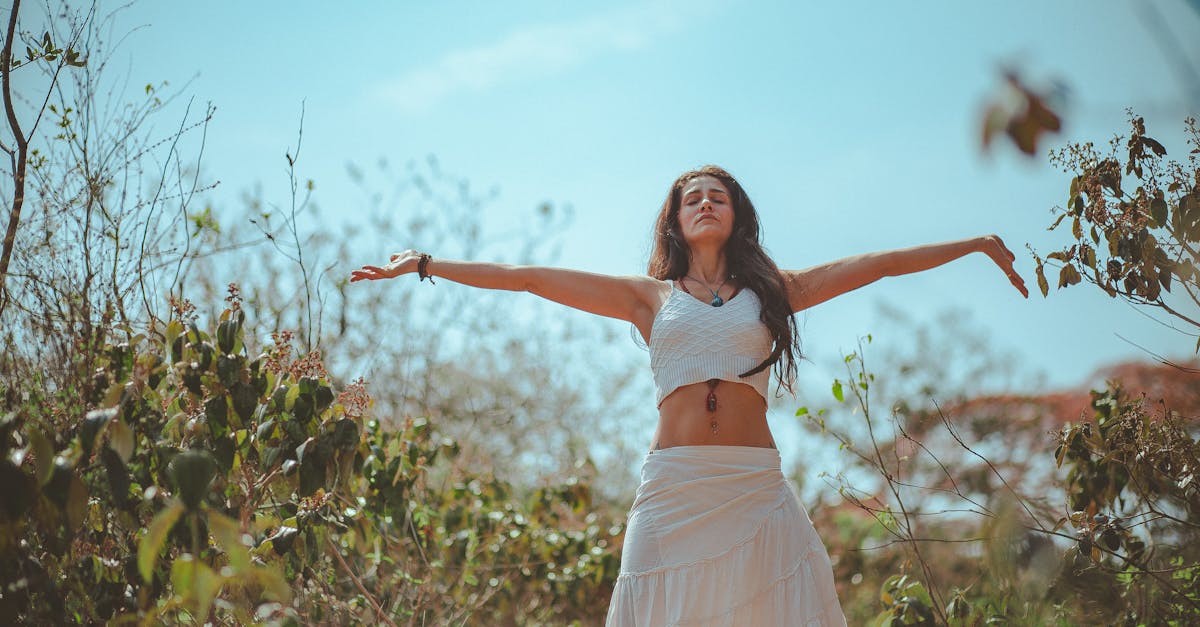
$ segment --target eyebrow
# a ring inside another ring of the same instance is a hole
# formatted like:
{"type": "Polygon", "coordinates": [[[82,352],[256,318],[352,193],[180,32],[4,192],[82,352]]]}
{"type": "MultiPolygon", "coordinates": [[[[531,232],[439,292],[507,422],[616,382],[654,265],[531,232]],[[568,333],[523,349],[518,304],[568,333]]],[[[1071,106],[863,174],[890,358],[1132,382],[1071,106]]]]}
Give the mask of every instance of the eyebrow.
{"type": "MultiPolygon", "coordinates": [[[[703,188],[690,188],[683,192],[684,196],[689,196],[695,194],[701,193],[703,190],[703,188]]],[[[717,187],[712,187],[714,188],[709,188],[712,193],[720,194],[724,195],[728,195],[728,192],[721,188],[717,187]]]]}

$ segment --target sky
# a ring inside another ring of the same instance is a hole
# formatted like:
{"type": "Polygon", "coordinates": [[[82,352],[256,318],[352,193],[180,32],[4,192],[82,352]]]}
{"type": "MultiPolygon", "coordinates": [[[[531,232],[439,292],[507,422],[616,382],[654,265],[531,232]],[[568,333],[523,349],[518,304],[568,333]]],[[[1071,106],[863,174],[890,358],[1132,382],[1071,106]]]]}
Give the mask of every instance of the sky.
{"type": "MultiPolygon", "coordinates": [[[[1048,164],[1044,150],[1067,141],[1104,141],[1127,128],[1125,107],[1133,107],[1175,158],[1184,155],[1183,118],[1200,113],[1200,94],[1177,70],[1166,40],[1200,66],[1200,4],[1190,0],[1147,2],[743,2],[701,0],[673,2],[136,2],[118,14],[113,33],[127,33],[117,46],[114,67],[126,67],[130,89],[166,80],[183,95],[174,106],[212,102],[218,109],[206,135],[206,174],[221,183],[211,194],[213,204],[232,203],[256,185],[268,196],[284,197],[287,181],[284,152],[294,145],[303,106],[302,176],[314,179],[325,219],[352,219],[362,208],[346,164],[399,163],[434,155],[445,170],[498,192],[483,221],[491,229],[521,223],[543,201],[573,208],[573,221],[562,235],[560,265],[610,274],[644,274],[653,219],[672,180],[681,172],[709,162],[724,166],[741,181],[760,213],[766,247],[781,268],[800,268],[854,254],[993,233],[1007,242],[1033,295],[1025,301],[986,257],[976,254],[920,275],[886,279],[801,314],[802,340],[812,361],[805,376],[825,381],[841,373],[828,364],[879,327],[878,304],[887,303],[916,320],[933,320],[946,309],[962,310],[1029,371],[1043,373],[1047,388],[1079,385],[1105,363],[1147,357],[1140,347],[1169,357],[1187,358],[1194,342],[1086,285],[1039,295],[1027,244],[1045,254],[1063,239],[1046,231],[1052,206],[1064,204],[1070,177],[1048,164]],[[978,143],[984,105],[999,92],[1003,68],[1016,68],[1031,86],[1065,85],[1064,130],[1030,160],[1005,143],[984,155],[978,143]]],[[[364,241],[362,250],[401,250],[407,244],[364,241]]]]}

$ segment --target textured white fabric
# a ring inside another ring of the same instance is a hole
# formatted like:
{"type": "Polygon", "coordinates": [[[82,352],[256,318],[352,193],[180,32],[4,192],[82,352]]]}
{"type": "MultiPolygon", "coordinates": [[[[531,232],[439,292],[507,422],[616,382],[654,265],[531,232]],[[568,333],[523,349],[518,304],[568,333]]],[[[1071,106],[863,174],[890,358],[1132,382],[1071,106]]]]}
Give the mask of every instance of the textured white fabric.
{"type": "Polygon", "coordinates": [[[768,329],[760,320],[761,302],[752,290],[744,288],[721,307],[714,307],[698,300],[680,289],[672,281],[672,293],[660,309],[652,323],[649,345],[650,363],[657,390],[657,405],[661,406],[665,397],[680,386],[712,379],[719,379],[749,384],[766,400],[771,372],[770,368],[745,378],[737,376],[753,369],[770,355],[773,342],[768,329]]]}
{"type": "Polygon", "coordinates": [[[642,468],[642,478],[626,527],[619,574],[607,615],[607,627],[718,626],[753,626],[800,625],[807,627],[844,626],[846,622],[835,591],[830,560],[791,484],[782,476],[778,451],[770,448],[707,445],[674,447],[648,453],[642,468]]]}

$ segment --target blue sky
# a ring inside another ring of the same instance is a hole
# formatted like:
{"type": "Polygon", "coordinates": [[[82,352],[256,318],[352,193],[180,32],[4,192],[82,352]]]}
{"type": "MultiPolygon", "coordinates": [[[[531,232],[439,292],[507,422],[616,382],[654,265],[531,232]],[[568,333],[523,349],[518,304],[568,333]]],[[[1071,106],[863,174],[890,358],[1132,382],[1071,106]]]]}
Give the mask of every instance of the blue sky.
{"type": "MultiPolygon", "coordinates": [[[[1159,353],[1186,358],[1192,342],[1086,285],[1040,297],[1026,243],[1046,253],[1057,239],[1045,231],[1051,206],[1064,202],[1069,178],[1040,158],[1028,160],[1006,144],[984,156],[977,147],[980,111],[1000,85],[1001,67],[1017,67],[1034,86],[1061,80],[1069,89],[1064,132],[1053,140],[1105,140],[1126,128],[1124,107],[1134,106],[1174,157],[1183,157],[1182,119],[1200,112],[1196,94],[1174,73],[1140,2],[882,3],[741,2],[711,1],[655,3],[138,2],[124,12],[117,29],[141,25],[116,50],[135,87],[164,80],[218,109],[207,138],[206,175],[222,182],[211,194],[213,205],[233,204],[244,191],[260,183],[266,196],[285,197],[284,151],[294,144],[302,101],[305,111],[301,176],[317,180],[317,200],[329,220],[359,209],[345,164],[437,158],[446,170],[500,191],[484,219],[496,230],[525,219],[541,201],[572,205],[575,219],[564,235],[560,265],[615,274],[644,273],[653,217],[676,174],[703,163],[718,163],[737,175],[760,211],[767,247],[781,267],[798,268],[851,254],[997,232],[1018,255],[1017,267],[1035,294],[1026,302],[981,255],[920,275],[885,280],[803,314],[804,344],[814,360],[810,376],[825,380],[840,373],[823,365],[877,325],[876,302],[889,302],[920,321],[948,308],[963,309],[1030,370],[1044,371],[1051,386],[1076,385],[1102,364],[1144,355],[1114,333],[1159,353]]],[[[1182,0],[1154,5],[1192,60],[1200,59],[1200,11],[1182,0]]],[[[407,243],[363,242],[363,250],[403,249],[407,243]]]]}

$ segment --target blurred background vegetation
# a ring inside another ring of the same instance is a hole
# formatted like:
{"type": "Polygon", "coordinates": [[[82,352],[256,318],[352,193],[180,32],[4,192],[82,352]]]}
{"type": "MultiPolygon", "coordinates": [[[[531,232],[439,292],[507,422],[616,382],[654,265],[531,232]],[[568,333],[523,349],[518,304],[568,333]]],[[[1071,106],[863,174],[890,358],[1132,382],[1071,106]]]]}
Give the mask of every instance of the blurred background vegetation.
{"type": "MultiPolygon", "coordinates": [[[[408,307],[418,281],[396,281],[385,290],[348,289],[344,269],[393,251],[356,249],[361,227],[330,228],[312,194],[319,182],[304,176],[303,120],[282,162],[291,194],[279,199],[248,192],[239,207],[214,209],[201,165],[214,108],[188,105],[183,120],[155,119],[178,94],[150,84],[136,102],[117,102],[104,87],[112,36],[99,9],[54,8],[49,32],[22,31],[16,1],[7,14],[3,70],[6,234],[0,268],[0,561],[0,620],[8,623],[172,623],[599,624],[617,573],[625,514],[632,496],[648,376],[612,348],[625,338],[557,320],[549,303],[510,313],[494,293],[434,291],[432,307],[408,307]],[[14,92],[9,77],[18,73],[39,90],[14,92]],[[568,376],[567,363],[588,365],[586,381],[568,376]],[[362,380],[360,372],[387,372],[387,379],[362,380]]],[[[1116,365],[1076,391],[982,394],[1034,385],[960,315],[922,323],[885,309],[881,332],[909,340],[878,351],[867,335],[823,396],[829,404],[795,409],[809,445],[837,449],[847,470],[821,479],[794,475],[833,560],[841,598],[850,624],[1188,624],[1200,619],[1197,416],[1200,410],[1197,364],[1154,360],[1116,365]]],[[[1073,143],[1053,153],[1067,194],[1050,227],[1062,231],[1062,250],[1033,252],[1041,294],[1079,284],[1156,311],[1190,345],[1200,333],[1196,252],[1200,242],[1200,138],[1194,120],[1144,120],[1134,112],[1109,147],[1073,143]],[[1186,124],[1188,145],[1163,146],[1150,135],[1156,125],[1186,124]]],[[[352,167],[375,238],[469,259],[503,249],[513,263],[555,263],[557,236],[572,223],[569,207],[541,205],[511,232],[487,232],[479,219],[494,196],[430,160],[352,167]]],[[[1010,72],[999,77],[1003,95],[982,114],[983,145],[1007,140],[1027,154],[1042,154],[1060,122],[1051,101],[1010,72]]]]}

